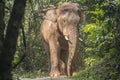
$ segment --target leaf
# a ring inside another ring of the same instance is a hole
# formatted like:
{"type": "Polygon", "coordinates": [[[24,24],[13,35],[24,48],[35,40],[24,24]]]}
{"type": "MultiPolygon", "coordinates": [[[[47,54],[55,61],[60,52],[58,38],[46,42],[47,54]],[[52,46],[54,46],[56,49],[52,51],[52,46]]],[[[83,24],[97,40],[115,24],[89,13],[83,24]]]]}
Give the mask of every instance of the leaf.
{"type": "Polygon", "coordinates": [[[86,33],[91,32],[96,30],[97,26],[95,23],[90,23],[92,24],[87,24],[84,29],[85,34],[86,33]]]}

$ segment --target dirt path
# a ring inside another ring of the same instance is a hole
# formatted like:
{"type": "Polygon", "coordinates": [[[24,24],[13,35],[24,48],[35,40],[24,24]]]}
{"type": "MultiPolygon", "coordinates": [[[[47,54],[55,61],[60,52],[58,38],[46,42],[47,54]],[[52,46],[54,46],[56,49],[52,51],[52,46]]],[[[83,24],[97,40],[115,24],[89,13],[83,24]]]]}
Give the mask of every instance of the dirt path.
{"type": "Polygon", "coordinates": [[[17,80],[72,80],[74,79],[62,78],[54,78],[46,77],[44,78],[38,78],[34,79],[28,78],[24,78],[14,79],[17,80]]]}

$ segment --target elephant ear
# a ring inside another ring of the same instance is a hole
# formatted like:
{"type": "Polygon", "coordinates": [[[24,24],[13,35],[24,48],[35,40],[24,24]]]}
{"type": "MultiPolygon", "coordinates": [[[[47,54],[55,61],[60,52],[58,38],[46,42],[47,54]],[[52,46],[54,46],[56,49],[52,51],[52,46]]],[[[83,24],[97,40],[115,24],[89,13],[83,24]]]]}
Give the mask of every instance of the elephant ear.
{"type": "Polygon", "coordinates": [[[56,8],[49,8],[51,9],[46,9],[42,10],[42,14],[43,13],[46,15],[42,18],[44,18],[44,20],[49,20],[53,22],[56,22],[57,21],[57,17],[56,8]]]}

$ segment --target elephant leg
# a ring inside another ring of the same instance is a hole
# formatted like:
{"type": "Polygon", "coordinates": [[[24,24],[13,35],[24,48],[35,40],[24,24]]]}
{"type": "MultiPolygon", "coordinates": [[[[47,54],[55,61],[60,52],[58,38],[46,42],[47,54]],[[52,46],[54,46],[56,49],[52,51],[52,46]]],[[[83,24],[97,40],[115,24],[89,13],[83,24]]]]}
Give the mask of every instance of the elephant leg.
{"type": "Polygon", "coordinates": [[[67,58],[66,60],[67,56],[67,53],[69,53],[65,50],[61,50],[60,53],[60,69],[61,75],[66,75],[66,64],[67,58]]]}
{"type": "Polygon", "coordinates": [[[49,45],[44,41],[45,52],[46,52],[48,60],[48,71],[50,72],[51,67],[50,60],[50,54],[49,45]]]}
{"type": "Polygon", "coordinates": [[[70,76],[74,73],[72,72],[75,72],[76,66],[77,52],[75,46],[71,46],[70,44],[69,49],[69,53],[67,65],[67,75],[70,76]],[[76,52],[73,52],[74,51],[76,52]]]}
{"type": "Polygon", "coordinates": [[[52,38],[49,42],[50,54],[51,70],[50,75],[52,77],[59,77],[60,76],[60,72],[58,67],[59,63],[59,52],[60,52],[58,43],[56,43],[58,42],[53,39],[52,38]]]}
{"type": "Polygon", "coordinates": [[[76,61],[77,63],[77,60],[78,56],[77,58],[78,55],[79,54],[75,53],[71,64],[71,74],[74,75],[76,74],[77,65],[76,61]]]}

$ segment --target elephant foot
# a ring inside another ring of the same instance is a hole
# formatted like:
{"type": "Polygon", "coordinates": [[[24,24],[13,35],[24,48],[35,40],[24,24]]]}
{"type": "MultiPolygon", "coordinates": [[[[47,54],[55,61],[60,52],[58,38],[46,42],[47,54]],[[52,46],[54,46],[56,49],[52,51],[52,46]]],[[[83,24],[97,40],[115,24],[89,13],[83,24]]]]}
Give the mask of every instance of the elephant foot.
{"type": "Polygon", "coordinates": [[[67,76],[72,76],[71,73],[71,66],[68,65],[67,68],[67,76]]]}
{"type": "Polygon", "coordinates": [[[71,68],[71,72],[72,76],[75,76],[77,73],[77,69],[76,71],[77,68],[75,64],[73,64],[71,68]]]}
{"type": "Polygon", "coordinates": [[[66,69],[65,64],[61,59],[60,61],[60,66],[59,64],[60,70],[60,74],[62,75],[66,75],[66,71],[65,67],[66,69]]]}
{"type": "Polygon", "coordinates": [[[77,74],[76,70],[73,70],[73,72],[69,66],[67,69],[67,75],[70,76],[75,76],[77,74]]]}
{"type": "Polygon", "coordinates": [[[55,78],[60,77],[60,72],[57,70],[52,71],[50,73],[50,77],[55,78]]]}

